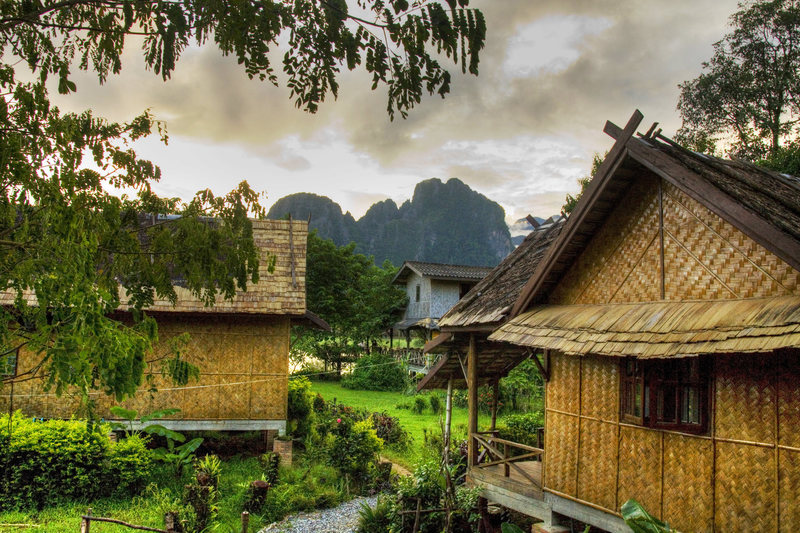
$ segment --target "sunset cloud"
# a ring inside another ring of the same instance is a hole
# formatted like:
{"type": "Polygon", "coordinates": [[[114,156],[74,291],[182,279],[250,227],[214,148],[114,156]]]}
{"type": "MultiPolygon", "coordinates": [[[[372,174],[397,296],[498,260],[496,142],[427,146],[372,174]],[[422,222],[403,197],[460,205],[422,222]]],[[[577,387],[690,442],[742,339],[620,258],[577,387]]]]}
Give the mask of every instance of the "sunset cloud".
{"type": "Polygon", "coordinates": [[[145,69],[135,41],[126,50],[123,73],[100,87],[92,74],[79,76],[77,94],[58,98],[60,107],[77,110],[88,108],[116,120],[125,120],[147,108],[166,122],[172,139],[167,149],[148,139],[137,150],[161,165],[165,176],[157,191],[187,197],[203,186],[222,189],[246,177],[254,188],[269,191],[269,203],[285,194],[304,191],[327,195],[358,217],[375,201],[389,196],[399,202],[411,196],[415,183],[430,177],[456,177],[505,206],[509,220],[531,213],[544,218],[557,212],[567,192],[575,192],[577,178],[588,173],[593,153],[606,151],[613,141],[601,133],[606,118],[623,124],[636,107],[644,113],[646,121],[659,121],[668,135],[679,126],[677,111],[678,83],[699,75],[701,62],[711,56],[712,44],[724,35],[728,16],[737,9],[737,0],[683,0],[664,2],[593,0],[472,0],[471,5],[483,9],[488,25],[487,46],[482,55],[479,77],[454,74],[452,93],[447,98],[429,97],[405,120],[388,121],[385,88],[371,91],[369,77],[359,72],[342,75],[339,101],[327,101],[314,116],[295,109],[285,88],[248,79],[234,59],[224,57],[212,46],[188,49],[168,83],[145,69]]]}

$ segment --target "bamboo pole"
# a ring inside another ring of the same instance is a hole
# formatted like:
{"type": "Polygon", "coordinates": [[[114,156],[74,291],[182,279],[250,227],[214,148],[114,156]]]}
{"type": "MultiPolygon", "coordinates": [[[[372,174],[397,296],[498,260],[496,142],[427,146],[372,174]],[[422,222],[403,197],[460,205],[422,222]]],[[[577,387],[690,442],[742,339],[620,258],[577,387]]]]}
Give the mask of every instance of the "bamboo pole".
{"type": "Polygon", "coordinates": [[[493,379],[492,388],[493,386],[492,395],[492,403],[491,426],[490,428],[493,432],[496,428],[496,424],[499,396],[499,379],[493,379]]]}
{"type": "Polygon", "coordinates": [[[452,392],[453,378],[449,375],[447,385],[446,407],[445,418],[444,443],[444,451],[445,463],[449,466],[450,459],[449,455],[450,451],[451,427],[452,415],[452,392]]]}
{"type": "Polygon", "coordinates": [[[478,375],[476,345],[474,333],[469,335],[469,345],[467,357],[468,377],[468,409],[469,413],[468,426],[468,464],[470,467],[477,463],[477,446],[472,435],[478,431],[478,395],[477,391],[478,387],[478,375]]]}

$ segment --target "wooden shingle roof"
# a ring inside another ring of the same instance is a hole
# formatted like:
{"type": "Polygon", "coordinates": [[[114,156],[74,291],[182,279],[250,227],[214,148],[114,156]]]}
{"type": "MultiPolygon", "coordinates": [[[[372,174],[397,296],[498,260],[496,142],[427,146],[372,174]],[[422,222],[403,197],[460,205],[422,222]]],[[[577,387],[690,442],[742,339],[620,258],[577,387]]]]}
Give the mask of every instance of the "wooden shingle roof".
{"type": "Polygon", "coordinates": [[[531,232],[519,246],[514,250],[497,266],[493,269],[454,306],[439,320],[439,327],[445,329],[456,327],[460,328],[498,323],[506,316],[528,278],[560,232],[564,224],[563,220],[545,228],[531,232]]]}
{"type": "Polygon", "coordinates": [[[507,373],[528,356],[527,350],[518,348],[506,343],[492,342],[485,339],[486,335],[505,320],[521,289],[538,263],[555,240],[563,227],[564,222],[558,222],[550,226],[530,233],[522,243],[448,311],[438,322],[443,333],[425,346],[425,352],[440,352],[444,354],[419,384],[417,389],[445,388],[450,377],[454,377],[454,388],[467,388],[459,355],[466,353],[469,332],[477,331],[476,342],[478,348],[481,385],[507,373]]]}
{"type": "Polygon", "coordinates": [[[553,350],[576,355],[595,354],[611,356],[634,356],[640,358],[683,357],[702,354],[763,352],[800,345],[800,296],[792,295],[779,297],[730,300],[689,301],[669,301],[615,304],[563,305],[546,305],[536,306],[503,326],[488,338],[492,340],[553,350]]]}
{"type": "Polygon", "coordinates": [[[410,274],[413,272],[423,277],[439,280],[463,281],[467,282],[480,280],[492,270],[492,267],[486,267],[435,263],[415,261],[405,261],[393,279],[393,283],[404,283],[410,274]]]}

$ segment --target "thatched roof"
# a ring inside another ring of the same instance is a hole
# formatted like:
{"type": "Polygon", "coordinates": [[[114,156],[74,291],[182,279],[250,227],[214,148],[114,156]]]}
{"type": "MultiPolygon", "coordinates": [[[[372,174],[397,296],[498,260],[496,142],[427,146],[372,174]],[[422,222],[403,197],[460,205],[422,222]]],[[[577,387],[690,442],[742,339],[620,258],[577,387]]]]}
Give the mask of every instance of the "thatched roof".
{"type": "Polygon", "coordinates": [[[415,273],[420,276],[438,280],[473,282],[480,280],[490,272],[493,268],[487,267],[434,263],[415,261],[405,261],[398,271],[393,280],[393,283],[405,283],[411,273],[415,273]]]}
{"type": "MultiPolygon", "coordinates": [[[[219,297],[213,307],[206,307],[201,300],[195,297],[184,287],[176,286],[177,301],[174,306],[167,300],[157,300],[147,311],[163,313],[190,313],[288,315],[311,320],[306,315],[306,303],[305,280],[308,225],[306,221],[260,220],[252,222],[254,243],[261,251],[259,270],[259,283],[248,286],[247,291],[239,291],[231,301],[219,297]],[[273,255],[275,256],[274,271],[270,273],[268,269],[273,255]]],[[[8,291],[0,294],[0,305],[12,305],[14,300],[14,292],[8,291]]],[[[26,295],[29,304],[36,305],[35,295],[31,292],[26,295]]],[[[121,300],[126,301],[123,293],[121,300]]]]}
{"type": "Polygon", "coordinates": [[[506,257],[498,266],[493,269],[438,321],[440,328],[467,328],[471,326],[493,324],[501,322],[509,312],[521,289],[549,247],[554,242],[565,222],[558,222],[550,226],[530,233],[521,244],[506,257]]]}
{"type": "Polygon", "coordinates": [[[570,354],[595,354],[613,356],[635,356],[641,358],[680,357],[713,353],[735,353],[762,352],[800,345],[800,296],[732,300],[690,301],[671,301],[617,304],[577,305],[547,305],[537,306],[510,321],[490,336],[490,340],[561,351],[570,354]]]}
{"type": "Polygon", "coordinates": [[[486,336],[492,329],[504,321],[520,290],[561,230],[563,221],[530,233],[525,240],[439,320],[440,329],[447,330],[425,345],[424,351],[444,353],[437,363],[420,382],[418,389],[445,388],[449,378],[453,376],[455,388],[466,388],[459,354],[466,354],[470,331],[478,331],[475,341],[479,357],[481,384],[505,375],[521,361],[528,357],[528,351],[509,344],[487,341],[486,336]]]}
{"type": "Polygon", "coordinates": [[[594,234],[604,222],[635,179],[644,171],[649,171],[669,182],[776,255],[795,269],[800,271],[800,181],[796,178],[779,174],[741,161],[729,161],[693,152],[679,146],[656,131],[638,137],[633,135],[643,116],[637,110],[624,130],[609,122],[604,131],[617,140],[601,165],[547,256],[541,262],[523,289],[511,312],[512,317],[520,314],[532,305],[544,302],[549,292],[586,247],[594,234]]]}

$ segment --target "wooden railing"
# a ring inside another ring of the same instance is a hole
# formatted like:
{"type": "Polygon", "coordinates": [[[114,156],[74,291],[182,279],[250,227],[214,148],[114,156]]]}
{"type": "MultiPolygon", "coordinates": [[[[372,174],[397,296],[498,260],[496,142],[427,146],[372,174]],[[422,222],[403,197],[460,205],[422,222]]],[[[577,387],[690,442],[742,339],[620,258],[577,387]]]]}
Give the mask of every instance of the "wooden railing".
{"type": "Polygon", "coordinates": [[[487,468],[502,465],[504,477],[509,477],[512,468],[537,488],[541,489],[540,479],[536,479],[528,472],[515,463],[526,461],[541,461],[544,449],[530,446],[497,437],[497,431],[486,431],[471,434],[477,454],[477,458],[473,467],[478,468],[487,468]],[[515,455],[510,454],[513,449],[521,450],[526,453],[515,455]]]}
{"type": "Polygon", "coordinates": [[[424,354],[421,349],[398,348],[391,349],[380,349],[381,353],[389,355],[399,361],[404,362],[410,365],[423,368],[427,370],[431,367],[438,361],[439,355],[429,354],[424,354]]]}

